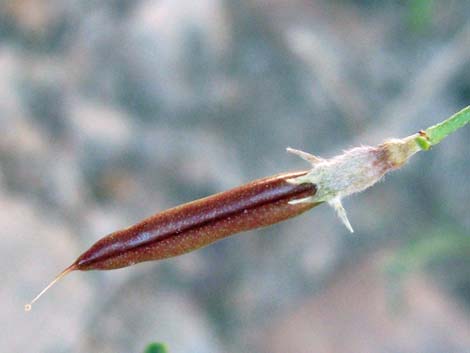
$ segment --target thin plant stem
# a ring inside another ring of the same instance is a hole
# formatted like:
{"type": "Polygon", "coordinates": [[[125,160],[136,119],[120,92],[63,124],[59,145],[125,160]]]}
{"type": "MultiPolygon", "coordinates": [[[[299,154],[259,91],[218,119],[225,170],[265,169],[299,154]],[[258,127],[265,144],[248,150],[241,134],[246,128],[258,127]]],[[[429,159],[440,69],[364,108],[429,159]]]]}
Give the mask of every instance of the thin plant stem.
{"type": "Polygon", "coordinates": [[[467,107],[458,112],[442,122],[430,127],[423,132],[422,136],[417,137],[417,142],[421,149],[426,150],[442,141],[446,137],[457,130],[465,125],[470,122],[470,106],[467,107]]]}

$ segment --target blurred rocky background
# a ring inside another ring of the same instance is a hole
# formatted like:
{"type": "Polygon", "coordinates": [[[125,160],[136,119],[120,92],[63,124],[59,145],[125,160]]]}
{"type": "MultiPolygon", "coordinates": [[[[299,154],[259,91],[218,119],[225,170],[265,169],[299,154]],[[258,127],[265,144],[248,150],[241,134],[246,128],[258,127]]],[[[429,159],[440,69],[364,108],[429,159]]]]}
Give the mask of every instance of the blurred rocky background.
{"type": "Polygon", "coordinates": [[[415,156],[409,165],[366,192],[344,201],[356,232],[352,237],[326,205],[290,221],[269,228],[238,235],[182,257],[110,272],[73,273],[56,286],[26,315],[22,308],[42,287],[101,236],[169,207],[233,187],[255,178],[307,167],[302,161],[285,153],[286,145],[328,157],[357,144],[376,144],[388,137],[408,135],[445,118],[470,103],[470,1],[266,0],[181,0],[139,1],[5,0],[0,2],[0,231],[3,244],[0,248],[0,342],[4,352],[141,352],[150,341],[164,341],[173,353],[380,352],[469,353],[470,345],[470,128],[462,129],[432,151],[415,156]]]}

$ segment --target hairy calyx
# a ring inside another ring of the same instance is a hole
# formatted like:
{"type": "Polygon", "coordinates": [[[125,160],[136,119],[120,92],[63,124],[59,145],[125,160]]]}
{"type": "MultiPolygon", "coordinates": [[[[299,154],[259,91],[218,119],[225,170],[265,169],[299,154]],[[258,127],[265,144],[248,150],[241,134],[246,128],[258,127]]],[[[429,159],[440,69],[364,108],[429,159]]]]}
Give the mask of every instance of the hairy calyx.
{"type": "Polygon", "coordinates": [[[379,181],[386,173],[402,166],[410,157],[421,149],[416,138],[427,138],[421,134],[416,134],[403,139],[397,139],[389,140],[378,146],[361,146],[346,151],[342,154],[329,159],[324,159],[296,149],[287,148],[288,152],[295,154],[311,164],[311,169],[307,174],[287,180],[293,184],[311,183],[316,185],[317,191],[315,195],[290,201],[290,204],[327,202],[333,207],[346,227],[353,233],[353,230],[341,201],[344,197],[364,190],[379,181]]]}

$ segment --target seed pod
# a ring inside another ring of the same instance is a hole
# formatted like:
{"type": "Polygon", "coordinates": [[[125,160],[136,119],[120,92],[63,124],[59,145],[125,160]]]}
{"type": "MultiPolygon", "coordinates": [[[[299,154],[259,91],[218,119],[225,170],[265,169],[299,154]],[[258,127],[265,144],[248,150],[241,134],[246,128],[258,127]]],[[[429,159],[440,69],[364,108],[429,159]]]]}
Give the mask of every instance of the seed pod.
{"type": "Polygon", "coordinates": [[[33,303],[55,283],[71,271],[80,270],[108,270],[129,266],[139,262],[157,260],[180,255],[207,245],[232,234],[273,224],[298,215],[323,202],[330,204],[337,212],[340,218],[349,230],[353,231],[341,201],[344,197],[366,189],[380,180],[385,174],[402,166],[416,153],[421,150],[429,150],[451,133],[470,123],[470,105],[444,121],[416,134],[400,139],[391,139],[376,147],[363,146],[346,151],[342,154],[330,159],[324,159],[299,150],[288,148],[288,151],[297,155],[311,164],[311,169],[307,171],[281,174],[275,176],[257,180],[234,189],[176,207],[150,217],[131,227],[113,233],[100,240],[84,253],[71,265],[61,273],[24,308],[29,311],[33,303]]]}
{"type": "Polygon", "coordinates": [[[298,215],[314,207],[320,203],[304,203],[292,204],[290,201],[314,196],[317,190],[314,184],[308,183],[297,185],[286,181],[305,175],[306,171],[281,174],[257,180],[230,190],[188,203],[162,212],[148,218],[128,228],[114,232],[98,241],[65,270],[30,303],[25,306],[25,310],[30,310],[33,303],[51,286],[71,271],[108,270],[129,266],[140,262],[164,259],[186,253],[210,244],[220,239],[236,233],[270,225],[298,215]]]}

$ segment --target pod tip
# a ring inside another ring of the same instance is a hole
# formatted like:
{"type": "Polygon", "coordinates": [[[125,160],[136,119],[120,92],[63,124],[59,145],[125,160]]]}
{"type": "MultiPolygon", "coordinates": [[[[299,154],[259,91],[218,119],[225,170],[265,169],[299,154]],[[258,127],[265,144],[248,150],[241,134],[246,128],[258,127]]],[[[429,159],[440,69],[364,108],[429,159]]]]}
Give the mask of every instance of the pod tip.
{"type": "Polygon", "coordinates": [[[67,274],[77,269],[77,267],[75,263],[74,263],[63,271],[41,291],[30,303],[24,305],[24,309],[26,313],[27,312],[31,311],[32,307],[33,304],[50,288],[67,274]]]}

